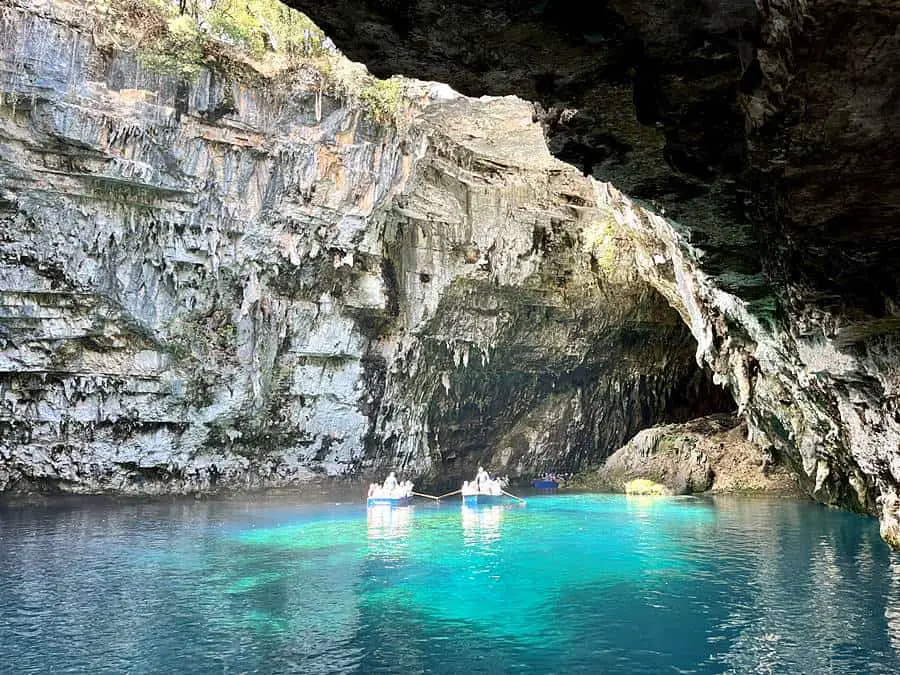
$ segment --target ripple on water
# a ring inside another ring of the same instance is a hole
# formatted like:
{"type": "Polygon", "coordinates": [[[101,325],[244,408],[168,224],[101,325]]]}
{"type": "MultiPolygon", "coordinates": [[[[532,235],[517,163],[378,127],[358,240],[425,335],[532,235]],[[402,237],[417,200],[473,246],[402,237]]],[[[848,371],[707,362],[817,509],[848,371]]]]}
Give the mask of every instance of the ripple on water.
{"type": "Polygon", "coordinates": [[[458,505],[366,510],[358,505],[246,504],[207,502],[176,506],[161,504],[0,511],[0,672],[400,672],[726,672],[897,672],[900,667],[900,559],[886,550],[873,521],[799,501],[763,499],[629,498],[622,496],[567,495],[532,498],[528,504],[465,509],[458,505]]]}

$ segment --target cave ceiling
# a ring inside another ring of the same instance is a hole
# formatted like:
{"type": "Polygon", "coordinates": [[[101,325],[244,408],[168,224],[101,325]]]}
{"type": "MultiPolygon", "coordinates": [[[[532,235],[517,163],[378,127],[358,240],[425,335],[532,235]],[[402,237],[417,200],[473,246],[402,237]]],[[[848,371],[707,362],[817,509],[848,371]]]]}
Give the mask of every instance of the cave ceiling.
{"type": "Polygon", "coordinates": [[[703,270],[770,320],[785,311],[801,322],[823,323],[827,333],[854,325],[889,331],[897,297],[897,264],[900,260],[900,137],[900,4],[891,0],[613,0],[585,3],[579,0],[516,1],[478,0],[288,0],[315,20],[344,52],[382,78],[395,74],[444,82],[468,96],[513,94],[535,102],[553,154],[599,179],[608,181],[682,225],[703,256],[703,270]]]}

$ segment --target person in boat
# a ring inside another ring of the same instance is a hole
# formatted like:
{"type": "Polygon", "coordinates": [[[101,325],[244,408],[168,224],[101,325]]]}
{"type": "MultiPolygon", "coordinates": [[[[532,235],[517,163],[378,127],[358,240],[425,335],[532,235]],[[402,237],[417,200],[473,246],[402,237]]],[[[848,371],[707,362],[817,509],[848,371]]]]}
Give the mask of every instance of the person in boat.
{"type": "Polygon", "coordinates": [[[371,483],[369,487],[368,494],[368,498],[372,498],[376,496],[378,492],[379,488],[377,484],[375,483],[371,483]]]}
{"type": "Polygon", "coordinates": [[[461,491],[463,496],[467,496],[470,495],[477,493],[474,480],[471,484],[469,481],[464,481],[462,485],[461,491]]]}
{"type": "Polygon", "coordinates": [[[477,491],[486,493],[488,484],[491,480],[489,474],[485,471],[483,467],[479,466],[477,472],[474,483],[477,491]]]}
{"type": "Polygon", "coordinates": [[[502,489],[499,480],[495,479],[488,482],[488,491],[490,495],[496,496],[500,496],[502,493],[502,489]]]}
{"type": "Polygon", "coordinates": [[[387,477],[384,482],[383,487],[385,491],[390,492],[394,490],[398,486],[398,482],[396,478],[395,472],[391,471],[387,477]]]}

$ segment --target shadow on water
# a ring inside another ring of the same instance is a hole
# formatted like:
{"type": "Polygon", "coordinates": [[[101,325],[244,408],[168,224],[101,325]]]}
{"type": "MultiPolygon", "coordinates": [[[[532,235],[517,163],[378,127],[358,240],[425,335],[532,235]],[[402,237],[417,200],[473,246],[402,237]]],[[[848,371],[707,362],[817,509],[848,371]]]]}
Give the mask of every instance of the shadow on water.
{"type": "Polygon", "coordinates": [[[330,496],[305,504],[290,496],[245,500],[106,503],[93,501],[0,510],[0,672],[184,671],[199,672],[572,672],[896,672],[900,666],[900,556],[890,553],[879,537],[875,521],[797,500],[728,498],[639,498],[581,494],[532,497],[527,504],[464,508],[458,502],[365,510],[358,495],[330,496]]]}

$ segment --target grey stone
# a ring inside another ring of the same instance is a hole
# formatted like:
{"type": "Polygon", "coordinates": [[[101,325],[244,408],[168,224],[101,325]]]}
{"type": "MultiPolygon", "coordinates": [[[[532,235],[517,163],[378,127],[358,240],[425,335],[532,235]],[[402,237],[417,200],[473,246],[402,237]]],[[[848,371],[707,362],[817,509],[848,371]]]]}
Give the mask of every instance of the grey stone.
{"type": "Polygon", "coordinates": [[[632,263],[633,246],[613,230],[612,208],[598,207],[592,185],[578,171],[551,157],[530,105],[514,98],[467,100],[440,86],[410,81],[401,128],[373,122],[358,103],[321,93],[316,78],[289,83],[234,81],[205,69],[180,97],[178,81],[146,71],[133,54],[99,49],[92,39],[89,14],[71,3],[15,0],[0,20],[0,470],[0,489],[154,493],[293,485],[396,468],[423,481],[454,480],[480,462],[512,474],[528,474],[550,464],[578,467],[610,452],[643,426],[720,409],[730,403],[696,364],[694,340],[662,296],[640,277],[632,263]],[[227,99],[235,110],[213,121],[207,113],[227,99]]]}

